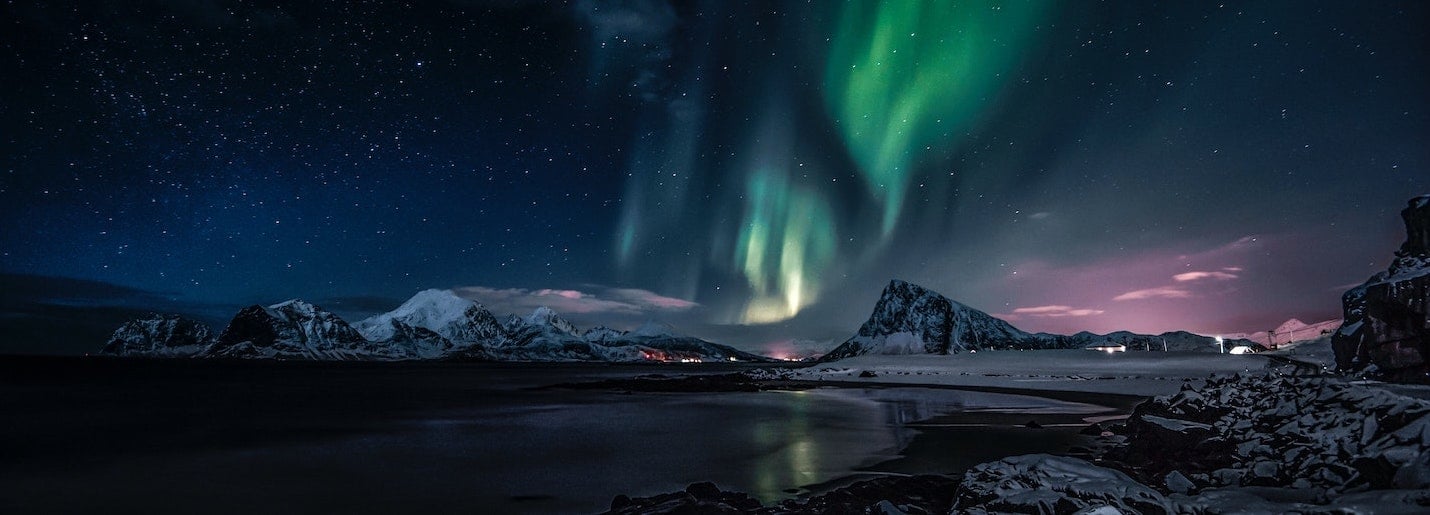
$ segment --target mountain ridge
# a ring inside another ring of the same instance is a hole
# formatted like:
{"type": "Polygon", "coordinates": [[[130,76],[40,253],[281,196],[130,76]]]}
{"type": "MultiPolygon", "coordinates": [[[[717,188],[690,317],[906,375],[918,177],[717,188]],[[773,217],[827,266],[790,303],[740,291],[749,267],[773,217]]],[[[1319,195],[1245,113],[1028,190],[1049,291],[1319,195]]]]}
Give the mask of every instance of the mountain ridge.
{"type": "Polygon", "coordinates": [[[100,352],[104,355],[146,357],[344,361],[359,360],[582,361],[774,361],[769,358],[694,337],[679,335],[668,325],[649,322],[629,332],[600,327],[585,332],[547,307],[539,307],[527,316],[510,315],[502,322],[477,302],[460,297],[450,290],[422,290],[393,310],[351,324],[321,307],[296,299],[267,306],[253,305],[240,310],[217,336],[205,324],[173,315],[153,315],[129,322],[118,328],[100,352]]]}
{"type": "MultiPolygon", "coordinates": [[[[903,280],[893,279],[885,288],[870,315],[855,335],[820,359],[829,361],[866,354],[948,354],[989,349],[1064,349],[1085,348],[1096,345],[1121,345],[1128,349],[1140,344],[1150,348],[1166,345],[1168,350],[1189,350],[1215,352],[1218,348],[1213,338],[1182,331],[1171,331],[1156,335],[1145,335],[1123,331],[1100,335],[1085,331],[1071,335],[1026,332],[999,318],[960,303],[929,289],[903,280]]],[[[1260,346],[1247,340],[1230,340],[1228,344],[1255,346],[1260,346]]]]}

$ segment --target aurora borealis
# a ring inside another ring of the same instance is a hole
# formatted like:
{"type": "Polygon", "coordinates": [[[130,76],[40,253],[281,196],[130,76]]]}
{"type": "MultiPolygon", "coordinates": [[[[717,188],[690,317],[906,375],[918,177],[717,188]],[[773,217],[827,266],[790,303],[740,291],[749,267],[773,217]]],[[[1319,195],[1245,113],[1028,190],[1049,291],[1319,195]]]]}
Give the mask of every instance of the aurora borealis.
{"type": "Polygon", "coordinates": [[[1031,2],[963,2],[912,1],[908,2],[845,2],[826,62],[824,96],[847,147],[872,196],[883,208],[880,225],[883,237],[894,231],[911,182],[919,175],[919,157],[935,145],[943,149],[977,122],[982,112],[992,104],[1006,74],[1017,63],[1045,5],[1031,2]]]}
{"type": "Polygon", "coordinates": [[[6,278],[5,320],[21,333],[79,312],[106,323],[122,312],[160,310],[216,317],[237,305],[302,297],[352,317],[392,308],[419,289],[445,287],[480,293],[498,313],[548,302],[573,311],[577,323],[631,325],[656,317],[701,337],[746,347],[825,345],[852,332],[889,278],[912,280],[1034,331],[1190,330],[1206,333],[1264,330],[1286,319],[1336,317],[1340,291],[1382,267],[1400,239],[1396,213],[1406,198],[1430,191],[1425,6],[1418,2],[1058,3],[1030,1],[679,2],[647,0],[549,2],[457,0],[408,6],[380,2],[160,1],[133,4],[7,4],[0,62],[14,79],[0,88],[0,270],[6,278]]]}

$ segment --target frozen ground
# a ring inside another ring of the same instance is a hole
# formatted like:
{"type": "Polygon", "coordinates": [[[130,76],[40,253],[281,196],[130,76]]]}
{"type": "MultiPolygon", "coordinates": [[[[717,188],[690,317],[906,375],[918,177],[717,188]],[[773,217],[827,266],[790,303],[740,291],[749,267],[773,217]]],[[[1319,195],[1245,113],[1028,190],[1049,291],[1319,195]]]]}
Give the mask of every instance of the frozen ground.
{"type": "Polygon", "coordinates": [[[1334,355],[1331,345],[1331,335],[1325,335],[1313,339],[1298,341],[1282,345],[1278,349],[1266,352],[1267,355],[1273,355],[1282,356],[1297,360],[1320,365],[1329,368],[1334,368],[1334,355]]]}
{"type": "Polygon", "coordinates": [[[1270,361],[1264,356],[1181,352],[1125,352],[1111,353],[1083,350],[1037,350],[1033,351],[988,351],[950,355],[865,355],[791,371],[792,379],[834,381],[863,381],[885,383],[1020,388],[1024,389],[1147,395],[1162,395],[1176,393],[1185,381],[1201,380],[1214,373],[1225,374],[1263,370],[1270,361]],[[875,377],[860,377],[867,372],[873,373],[875,377]]]}

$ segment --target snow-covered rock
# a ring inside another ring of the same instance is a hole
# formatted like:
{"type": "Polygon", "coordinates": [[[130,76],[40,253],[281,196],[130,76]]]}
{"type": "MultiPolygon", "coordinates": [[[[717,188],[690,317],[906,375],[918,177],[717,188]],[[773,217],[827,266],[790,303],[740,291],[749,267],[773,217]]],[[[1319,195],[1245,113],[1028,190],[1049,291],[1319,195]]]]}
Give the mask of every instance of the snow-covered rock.
{"type": "Polygon", "coordinates": [[[1249,374],[1209,378],[1202,386],[1189,385],[1175,395],[1158,397],[1138,406],[1126,424],[1127,442],[1108,456],[1144,470],[1149,481],[1175,471],[1192,479],[1198,488],[1260,486],[1315,488],[1337,493],[1390,488],[1417,483],[1417,478],[1429,473],[1424,455],[1430,451],[1430,402],[1400,395],[1382,389],[1328,379],[1249,374]]]}
{"type": "Polygon", "coordinates": [[[389,320],[390,328],[387,338],[375,341],[369,340],[359,348],[366,354],[387,359],[435,359],[444,357],[454,350],[454,345],[449,339],[436,332],[424,327],[408,325],[398,320],[389,320]]]}
{"type": "Polygon", "coordinates": [[[116,330],[100,352],[106,355],[152,357],[190,357],[198,354],[208,347],[213,341],[211,329],[203,323],[174,315],[151,314],[146,317],[129,321],[116,330]]]}
{"type": "Polygon", "coordinates": [[[1413,382],[1430,382],[1430,235],[1430,194],[1410,199],[1408,207],[1401,212],[1406,228],[1407,238],[1389,267],[1343,295],[1344,324],[1336,333],[1332,341],[1338,368],[1353,371],[1373,364],[1379,376],[1391,380],[1413,382]]]}
{"type": "Polygon", "coordinates": [[[1171,505],[1164,495],[1136,481],[1122,472],[1094,465],[1082,459],[1039,454],[1010,457],[978,465],[964,474],[955,501],[954,512],[973,514],[998,513],[1126,513],[1159,514],[1172,512],[1171,505]]]}
{"type": "Polygon", "coordinates": [[[958,489],[954,513],[1092,513],[1098,511],[1125,513],[1425,513],[1430,506],[1430,401],[1405,396],[1377,387],[1324,378],[1288,377],[1270,373],[1211,377],[1200,386],[1189,384],[1178,394],[1157,397],[1138,406],[1118,436],[1108,438],[1114,447],[1098,456],[1098,462],[1116,467],[1118,471],[1077,459],[1039,455],[1019,456],[982,464],[966,473],[958,489]]]}

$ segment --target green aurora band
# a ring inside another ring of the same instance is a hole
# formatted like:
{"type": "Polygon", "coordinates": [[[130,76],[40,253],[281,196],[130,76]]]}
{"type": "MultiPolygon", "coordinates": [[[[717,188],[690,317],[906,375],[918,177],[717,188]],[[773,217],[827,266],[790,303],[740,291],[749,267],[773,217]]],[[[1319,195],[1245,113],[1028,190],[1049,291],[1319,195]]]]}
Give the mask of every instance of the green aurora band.
{"type": "Polygon", "coordinates": [[[904,198],[916,172],[921,149],[946,150],[963,133],[973,127],[1028,44],[1049,3],[1038,1],[873,0],[844,2],[826,62],[824,92],[827,106],[868,188],[882,209],[881,232],[886,240],[896,227],[904,198]]]}
{"type": "Polygon", "coordinates": [[[740,323],[769,323],[791,318],[802,308],[812,302],[818,292],[818,278],[833,257],[835,249],[832,213],[826,202],[815,192],[792,185],[787,174],[768,168],[763,168],[748,176],[745,213],[738,238],[735,258],[755,297],[749,301],[741,318],[740,323]]]}

